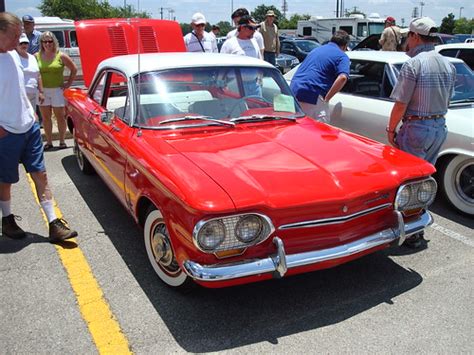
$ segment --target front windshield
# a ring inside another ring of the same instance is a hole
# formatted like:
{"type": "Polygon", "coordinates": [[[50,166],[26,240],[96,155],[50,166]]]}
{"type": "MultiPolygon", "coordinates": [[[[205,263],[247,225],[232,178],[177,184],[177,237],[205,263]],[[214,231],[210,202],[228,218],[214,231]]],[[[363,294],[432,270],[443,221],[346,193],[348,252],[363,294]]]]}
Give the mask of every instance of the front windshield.
{"type": "Polygon", "coordinates": [[[300,41],[295,41],[295,43],[299,49],[305,52],[309,52],[315,48],[319,47],[321,45],[317,43],[318,42],[307,40],[298,40],[300,41]]]}
{"type": "MultiPolygon", "coordinates": [[[[456,71],[456,79],[454,92],[451,98],[450,103],[455,103],[456,101],[460,101],[469,100],[474,101],[474,72],[464,63],[453,63],[455,67],[456,71]]],[[[395,67],[397,77],[403,64],[397,64],[393,67],[395,67]]]]}
{"type": "Polygon", "coordinates": [[[239,67],[199,67],[180,69],[173,69],[143,73],[135,78],[138,111],[137,122],[142,128],[153,128],[168,129],[168,122],[185,121],[189,125],[200,124],[199,120],[208,120],[203,124],[215,124],[216,120],[227,121],[244,116],[253,116],[301,117],[302,113],[286,82],[278,70],[273,68],[239,67]]]}
{"type": "Polygon", "coordinates": [[[377,34],[382,33],[385,27],[385,24],[383,23],[369,23],[369,35],[373,34],[377,34]]]}

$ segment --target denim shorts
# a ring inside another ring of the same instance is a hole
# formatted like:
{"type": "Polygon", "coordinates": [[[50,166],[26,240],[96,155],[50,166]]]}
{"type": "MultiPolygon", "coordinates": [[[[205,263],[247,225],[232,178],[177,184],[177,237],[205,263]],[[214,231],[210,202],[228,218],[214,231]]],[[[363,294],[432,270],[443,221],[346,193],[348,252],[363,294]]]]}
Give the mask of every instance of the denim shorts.
{"type": "Polygon", "coordinates": [[[35,122],[30,130],[22,134],[14,134],[7,131],[7,135],[0,139],[0,182],[10,184],[15,183],[19,181],[19,164],[22,163],[28,173],[45,171],[45,166],[43,152],[43,146],[39,122],[35,122]]]}
{"type": "Polygon", "coordinates": [[[445,118],[435,118],[437,119],[419,120],[412,120],[403,122],[396,139],[398,146],[402,150],[425,160],[434,165],[442,145],[446,139],[447,135],[447,129],[445,121],[445,118]]]}

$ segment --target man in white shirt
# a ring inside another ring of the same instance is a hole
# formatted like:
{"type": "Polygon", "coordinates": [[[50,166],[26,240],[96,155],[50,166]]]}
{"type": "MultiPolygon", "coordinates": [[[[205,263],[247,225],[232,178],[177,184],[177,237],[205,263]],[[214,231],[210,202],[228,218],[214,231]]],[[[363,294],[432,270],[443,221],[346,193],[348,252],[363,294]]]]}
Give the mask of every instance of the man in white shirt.
{"type": "MultiPolygon", "coordinates": [[[[250,16],[246,15],[239,20],[237,30],[237,35],[230,38],[225,41],[221,49],[221,53],[253,57],[259,59],[263,59],[262,54],[256,41],[253,37],[259,26],[250,16]]],[[[262,91],[261,86],[261,76],[258,70],[251,68],[249,68],[244,70],[242,74],[244,90],[246,96],[261,96],[262,91]]]]}
{"type": "Polygon", "coordinates": [[[192,17],[191,25],[192,27],[192,32],[184,36],[184,41],[188,52],[200,52],[217,53],[218,51],[216,38],[205,31],[206,20],[203,14],[199,13],[195,13],[192,17]]]}
{"type": "MultiPolygon", "coordinates": [[[[237,36],[238,30],[238,24],[240,20],[243,16],[250,16],[250,15],[247,9],[243,8],[239,8],[233,12],[231,17],[234,24],[236,28],[228,33],[226,37],[228,38],[226,39],[237,36]]],[[[262,35],[260,32],[256,31],[253,37],[256,41],[259,47],[261,54],[261,55],[263,59],[264,47],[264,40],[262,35]]]]}
{"type": "Polygon", "coordinates": [[[54,209],[53,198],[48,182],[44,161],[42,140],[39,124],[35,120],[34,110],[28,99],[25,87],[24,76],[18,56],[14,56],[12,51],[17,47],[22,29],[20,19],[11,13],[3,12],[0,15],[0,153],[0,208],[2,215],[2,236],[14,239],[20,239],[26,237],[26,233],[17,225],[15,216],[11,210],[11,185],[19,181],[19,164],[22,163],[34,182],[40,204],[48,219],[49,225],[49,241],[55,243],[77,236],[77,232],[70,229],[62,218],[57,217],[54,209]]]}

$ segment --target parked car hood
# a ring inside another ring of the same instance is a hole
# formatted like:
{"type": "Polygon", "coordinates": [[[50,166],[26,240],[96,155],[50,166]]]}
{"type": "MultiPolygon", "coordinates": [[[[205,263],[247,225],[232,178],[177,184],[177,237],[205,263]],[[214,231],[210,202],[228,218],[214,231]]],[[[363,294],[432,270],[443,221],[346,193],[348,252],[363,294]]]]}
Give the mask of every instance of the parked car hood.
{"type": "MultiPolygon", "coordinates": [[[[259,123],[250,128],[248,124],[239,125],[234,129],[216,133],[187,136],[170,136],[166,140],[175,150],[186,157],[220,186],[231,198],[237,208],[244,208],[263,204],[275,208],[319,202],[340,201],[366,194],[370,191],[376,191],[396,187],[403,181],[433,173],[434,169],[431,165],[417,158],[369,139],[348,133],[310,119],[303,119],[296,123],[289,122],[278,125],[259,123]]],[[[144,139],[154,140],[153,136],[148,136],[144,139]]],[[[182,174],[194,174],[183,170],[182,174]]],[[[151,140],[149,146],[155,146],[151,140]]]]}

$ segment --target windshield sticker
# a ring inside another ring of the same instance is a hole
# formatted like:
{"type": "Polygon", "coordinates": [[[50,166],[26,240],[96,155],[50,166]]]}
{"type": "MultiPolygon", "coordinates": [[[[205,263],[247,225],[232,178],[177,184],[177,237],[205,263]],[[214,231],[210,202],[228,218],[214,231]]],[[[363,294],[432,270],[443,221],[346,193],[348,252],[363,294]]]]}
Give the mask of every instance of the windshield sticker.
{"type": "Polygon", "coordinates": [[[295,113],[295,105],[293,96],[281,94],[279,94],[274,96],[273,104],[275,113],[276,112],[288,112],[295,113]]]}

